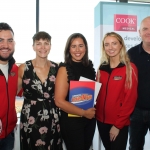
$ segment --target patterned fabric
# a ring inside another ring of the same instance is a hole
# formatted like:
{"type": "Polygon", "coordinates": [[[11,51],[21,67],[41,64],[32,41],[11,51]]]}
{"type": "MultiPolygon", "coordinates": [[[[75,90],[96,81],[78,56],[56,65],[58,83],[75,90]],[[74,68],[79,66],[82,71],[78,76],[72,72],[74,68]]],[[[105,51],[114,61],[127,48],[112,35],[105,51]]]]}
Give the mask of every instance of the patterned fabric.
{"type": "Polygon", "coordinates": [[[50,69],[48,74],[48,78],[46,79],[44,83],[42,83],[36,74],[36,73],[32,64],[32,60],[25,62],[25,67],[24,74],[22,82],[24,101],[21,113],[20,131],[21,145],[21,150],[61,150],[62,148],[62,144],[60,132],[59,117],[59,109],[55,106],[54,99],[54,86],[56,74],[58,69],[58,65],[56,63],[52,62],[51,63],[50,69]]]}

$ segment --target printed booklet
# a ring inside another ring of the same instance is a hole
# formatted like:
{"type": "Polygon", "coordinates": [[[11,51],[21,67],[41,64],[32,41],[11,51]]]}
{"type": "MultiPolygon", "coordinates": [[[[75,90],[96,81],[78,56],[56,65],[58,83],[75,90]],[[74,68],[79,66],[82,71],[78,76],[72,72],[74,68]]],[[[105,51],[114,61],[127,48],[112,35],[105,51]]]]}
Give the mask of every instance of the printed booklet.
{"type": "MultiPolygon", "coordinates": [[[[93,81],[83,77],[82,78],[81,76],[79,81],[70,81],[69,99],[69,103],[70,102],[80,108],[85,110],[93,107],[95,103],[97,97],[101,86],[101,83],[93,81]]],[[[67,115],[70,117],[79,117],[81,116],[70,114],[67,115]]]]}

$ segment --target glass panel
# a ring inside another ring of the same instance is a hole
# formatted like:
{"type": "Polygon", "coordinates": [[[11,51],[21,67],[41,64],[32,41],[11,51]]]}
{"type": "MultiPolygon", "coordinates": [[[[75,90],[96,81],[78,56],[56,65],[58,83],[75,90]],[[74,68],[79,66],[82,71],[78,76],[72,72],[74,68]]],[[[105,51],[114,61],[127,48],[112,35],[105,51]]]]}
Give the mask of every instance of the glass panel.
{"type": "Polygon", "coordinates": [[[94,8],[100,0],[89,1],[85,0],[78,0],[74,1],[68,0],[62,0],[64,1],[58,0],[53,1],[47,0],[43,0],[45,1],[40,1],[40,30],[43,30],[49,33],[52,37],[52,46],[51,51],[49,56],[50,60],[57,62],[63,61],[64,55],[64,50],[67,39],[72,33],[78,32],[83,34],[86,38],[88,42],[89,48],[89,53],[90,59],[93,59],[94,55],[93,50],[94,52],[94,8]]]}

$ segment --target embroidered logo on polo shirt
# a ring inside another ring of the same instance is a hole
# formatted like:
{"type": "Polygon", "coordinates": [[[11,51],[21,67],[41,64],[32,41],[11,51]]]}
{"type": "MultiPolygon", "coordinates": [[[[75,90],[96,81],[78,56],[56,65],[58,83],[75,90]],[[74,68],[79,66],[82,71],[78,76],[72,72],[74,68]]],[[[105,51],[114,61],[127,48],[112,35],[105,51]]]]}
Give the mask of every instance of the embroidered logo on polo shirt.
{"type": "Polygon", "coordinates": [[[15,72],[11,72],[10,74],[11,76],[15,76],[15,72]]]}
{"type": "Polygon", "coordinates": [[[114,76],[113,79],[116,80],[121,80],[122,78],[122,76],[114,76]]]}

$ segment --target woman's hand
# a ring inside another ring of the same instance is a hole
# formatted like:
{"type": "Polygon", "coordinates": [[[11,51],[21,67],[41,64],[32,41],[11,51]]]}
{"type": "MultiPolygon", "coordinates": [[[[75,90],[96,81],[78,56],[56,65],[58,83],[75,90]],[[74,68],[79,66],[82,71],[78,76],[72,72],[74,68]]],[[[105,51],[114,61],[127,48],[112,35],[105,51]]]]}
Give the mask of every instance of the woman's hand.
{"type": "Polygon", "coordinates": [[[83,110],[83,115],[82,116],[87,118],[90,119],[95,118],[95,110],[97,109],[93,108],[90,108],[86,110],[83,110]]]}
{"type": "Polygon", "coordinates": [[[110,141],[115,141],[115,140],[118,135],[120,131],[119,129],[114,126],[112,126],[110,130],[110,141]]]}

